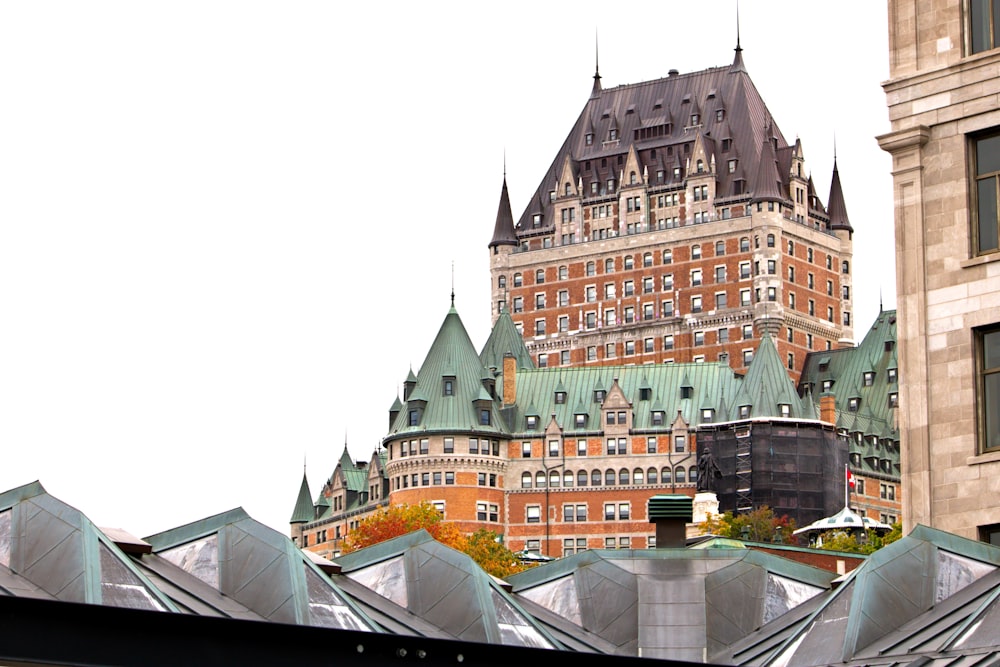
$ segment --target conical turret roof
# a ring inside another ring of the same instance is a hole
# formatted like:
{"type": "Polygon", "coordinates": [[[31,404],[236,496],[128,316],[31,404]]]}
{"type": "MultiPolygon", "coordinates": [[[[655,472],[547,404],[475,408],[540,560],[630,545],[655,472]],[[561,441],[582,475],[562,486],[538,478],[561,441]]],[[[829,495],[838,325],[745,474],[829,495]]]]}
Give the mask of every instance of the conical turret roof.
{"type": "Polygon", "coordinates": [[[295,524],[306,523],[314,519],[314,508],[305,470],[303,476],[299,491],[290,521],[291,524],[295,524]]]}
{"type": "Polygon", "coordinates": [[[830,193],[828,201],[828,212],[830,219],[830,228],[833,230],[845,230],[853,232],[853,229],[849,220],[842,190],[836,158],[834,158],[834,162],[830,193]]]}
{"type": "Polygon", "coordinates": [[[504,177],[499,205],[494,230],[493,237],[489,245],[490,249],[502,245],[518,246],[509,198],[506,178],[504,177]]]}

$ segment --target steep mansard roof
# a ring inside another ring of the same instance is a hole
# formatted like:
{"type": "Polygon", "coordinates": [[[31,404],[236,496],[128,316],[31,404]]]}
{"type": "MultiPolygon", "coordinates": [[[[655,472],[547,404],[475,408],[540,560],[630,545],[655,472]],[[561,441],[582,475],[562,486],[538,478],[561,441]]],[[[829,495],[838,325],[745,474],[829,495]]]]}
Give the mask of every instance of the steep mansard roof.
{"type": "MultiPolygon", "coordinates": [[[[727,169],[716,168],[718,199],[732,196],[736,178],[757,175],[760,153],[772,130],[778,155],[789,146],[744,67],[740,50],[732,65],[607,89],[595,89],[520,218],[516,228],[522,232],[551,230],[559,202],[550,202],[548,194],[551,190],[562,191],[557,185],[567,156],[575,164],[590,162],[590,169],[578,169],[586,193],[594,179],[603,184],[610,178],[618,180],[629,150],[634,146],[639,156],[640,174],[644,168],[654,173],[658,165],[666,164],[668,180],[673,178],[673,165],[679,163],[686,168],[683,145],[693,143],[699,132],[715,140],[731,139],[730,153],[717,154],[717,165],[731,155],[740,157],[737,172],[730,174],[727,169]],[[542,229],[532,228],[532,217],[539,212],[543,215],[542,229]],[[699,110],[699,124],[691,126],[691,112],[696,106],[699,110]],[[610,140],[612,124],[616,125],[618,140],[610,140]],[[716,111],[724,110],[721,121],[716,120],[716,111]],[[587,145],[586,136],[593,132],[592,144],[587,145]]],[[[783,201],[788,199],[788,172],[787,168],[780,173],[783,201]]]]}

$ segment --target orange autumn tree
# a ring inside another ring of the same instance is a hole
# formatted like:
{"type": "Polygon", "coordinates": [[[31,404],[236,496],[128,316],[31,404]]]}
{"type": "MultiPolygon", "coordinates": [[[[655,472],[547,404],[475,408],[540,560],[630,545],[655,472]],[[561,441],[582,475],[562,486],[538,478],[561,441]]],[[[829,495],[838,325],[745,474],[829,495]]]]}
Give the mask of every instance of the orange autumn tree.
{"type": "Polygon", "coordinates": [[[454,524],[443,521],[440,513],[428,501],[415,505],[402,504],[390,506],[371,515],[360,522],[358,526],[347,532],[343,546],[343,553],[349,553],[422,528],[428,531],[434,539],[460,551],[464,551],[467,541],[465,537],[454,524]]]}
{"type": "Polygon", "coordinates": [[[483,528],[467,537],[460,532],[455,524],[443,521],[440,513],[428,501],[415,505],[400,505],[390,506],[373,514],[364,520],[354,529],[346,534],[342,553],[349,553],[422,528],[428,531],[434,539],[468,555],[488,574],[502,578],[523,570],[525,567],[510,550],[500,543],[496,534],[483,528]]]}

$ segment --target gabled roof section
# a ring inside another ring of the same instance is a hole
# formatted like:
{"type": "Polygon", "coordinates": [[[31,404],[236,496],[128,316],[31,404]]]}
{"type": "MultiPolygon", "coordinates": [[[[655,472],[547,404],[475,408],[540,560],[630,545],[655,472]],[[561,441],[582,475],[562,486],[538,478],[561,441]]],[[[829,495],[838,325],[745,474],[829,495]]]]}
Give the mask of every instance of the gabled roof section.
{"type": "Polygon", "coordinates": [[[434,540],[427,531],[422,529],[346,555],[338,559],[343,574],[459,639],[486,643],[555,648],[563,648],[537,621],[523,611],[512,597],[468,556],[434,540]]]}
{"type": "Polygon", "coordinates": [[[486,393],[483,384],[486,370],[452,302],[451,306],[416,376],[416,383],[406,402],[406,407],[400,412],[387,437],[405,433],[416,434],[434,431],[478,432],[488,434],[502,433],[503,429],[495,401],[486,393]],[[484,409],[489,410],[489,424],[481,424],[480,413],[484,409]],[[410,411],[415,411],[415,423],[411,423],[410,411]],[[446,379],[450,384],[447,394],[444,390],[446,379]]]}
{"type": "Polygon", "coordinates": [[[492,248],[503,245],[518,246],[518,241],[516,236],[505,175],[504,177],[493,237],[488,247],[492,248]]]}
{"type": "MultiPolygon", "coordinates": [[[[333,583],[326,574],[287,537],[249,517],[240,507],[223,513],[145,538],[152,546],[155,556],[203,582],[269,621],[353,630],[379,631],[378,626],[365,616],[333,583]]],[[[169,570],[162,567],[158,569],[162,576],[170,577],[169,570]]]]}
{"type": "Polygon", "coordinates": [[[830,219],[830,228],[833,230],[845,230],[853,232],[853,229],[849,220],[844,199],[836,158],[835,156],[829,197],[828,211],[830,219]]]}
{"type": "Polygon", "coordinates": [[[178,611],[171,601],[148,580],[119,548],[81,512],[48,494],[38,481],[0,494],[0,580],[4,581],[8,593],[39,598],[50,597],[61,601],[160,611],[178,611]]]}
{"type": "Polygon", "coordinates": [[[482,350],[479,355],[481,363],[486,369],[495,368],[502,371],[504,356],[509,353],[515,357],[518,369],[529,369],[535,367],[532,358],[525,345],[523,338],[518,331],[508,311],[505,307],[498,317],[482,350]]]}
{"type": "Polygon", "coordinates": [[[291,524],[307,523],[314,519],[315,512],[305,470],[304,470],[299,492],[290,521],[291,524]]]}
{"type": "MultiPolygon", "coordinates": [[[[787,189],[783,187],[782,171],[779,167],[778,157],[775,150],[774,141],[766,135],[761,143],[756,175],[753,185],[753,192],[752,203],[768,201],[788,203],[787,189]]],[[[764,134],[770,135],[770,127],[764,134]]]]}

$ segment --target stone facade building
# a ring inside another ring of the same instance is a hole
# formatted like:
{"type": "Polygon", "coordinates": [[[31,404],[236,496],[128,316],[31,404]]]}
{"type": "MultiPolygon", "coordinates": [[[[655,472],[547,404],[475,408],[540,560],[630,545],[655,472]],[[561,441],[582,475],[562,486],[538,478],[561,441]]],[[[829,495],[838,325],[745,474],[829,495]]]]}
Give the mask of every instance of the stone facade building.
{"type": "Polygon", "coordinates": [[[889,0],[890,80],[884,83],[892,131],[878,138],[881,146],[893,157],[899,333],[899,371],[908,379],[899,392],[903,449],[902,480],[908,496],[902,517],[905,532],[922,523],[964,536],[1000,542],[1000,249],[998,226],[1000,206],[1000,76],[1000,18],[996,4],[981,0],[889,0]]]}
{"type": "Polygon", "coordinates": [[[822,203],[807,167],[801,142],[788,143],[749,77],[738,45],[733,65],[684,74],[672,70],[664,79],[604,89],[597,73],[590,97],[516,225],[504,182],[490,253],[494,319],[509,309],[538,367],[720,361],[744,372],[764,332],[773,336],[786,368],[795,376],[808,352],[852,345],[852,228],[835,163],[826,206],[822,203]]]}

